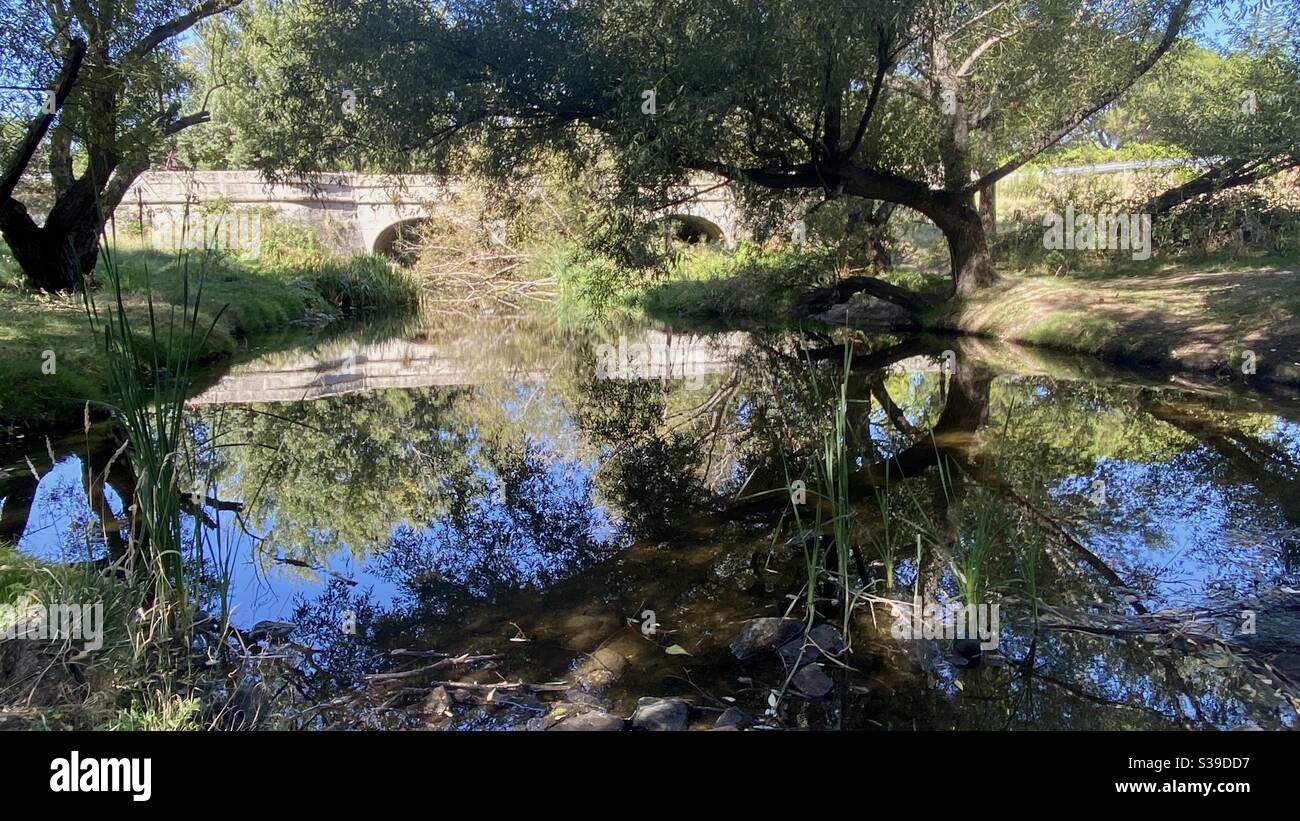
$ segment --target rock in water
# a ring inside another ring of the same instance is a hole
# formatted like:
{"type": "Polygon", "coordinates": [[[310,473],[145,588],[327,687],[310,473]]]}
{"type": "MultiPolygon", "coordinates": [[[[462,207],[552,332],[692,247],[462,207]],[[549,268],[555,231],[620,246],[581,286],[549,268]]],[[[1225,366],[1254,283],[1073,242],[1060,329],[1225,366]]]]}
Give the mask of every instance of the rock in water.
{"type": "Polygon", "coordinates": [[[685,702],[679,699],[643,697],[638,700],[637,706],[631,720],[634,729],[654,731],[683,731],[687,726],[689,711],[685,702]]]}
{"type": "Polygon", "coordinates": [[[796,673],[790,683],[801,693],[806,696],[814,699],[823,697],[830,693],[835,685],[819,664],[809,664],[796,673]]]}
{"type": "Polygon", "coordinates": [[[828,624],[821,624],[810,631],[805,642],[802,637],[797,637],[781,646],[778,653],[787,668],[800,667],[820,660],[823,653],[836,657],[845,650],[846,645],[838,629],[828,624]]]}
{"type": "Polygon", "coordinates": [[[718,718],[713,728],[715,730],[739,730],[749,726],[753,723],[753,719],[744,711],[735,707],[728,707],[718,718]]]}
{"type": "Polygon", "coordinates": [[[763,652],[775,650],[800,635],[804,629],[804,621],[788,618],[764,617],[749,620],[744,622],[739,633],[730,646],[731,651],[737,659],[744,660],[763,652]]]}
{"type": "Polygon", "coordinates": [[[813,317],[830,325],[841,326],[864,330],[888,330],[912,328],[916,327],[916,320],[907,310],[895,304],[871,297],[860,296],[847,303],[834,305],[829,309],[813,317]]]}
{"type": "Polygon", "coordinates": [[[624,729],[624,719],[599,710],[593,710],[568,716],[546,728],[551,731],[620,731],[624,729]]]}

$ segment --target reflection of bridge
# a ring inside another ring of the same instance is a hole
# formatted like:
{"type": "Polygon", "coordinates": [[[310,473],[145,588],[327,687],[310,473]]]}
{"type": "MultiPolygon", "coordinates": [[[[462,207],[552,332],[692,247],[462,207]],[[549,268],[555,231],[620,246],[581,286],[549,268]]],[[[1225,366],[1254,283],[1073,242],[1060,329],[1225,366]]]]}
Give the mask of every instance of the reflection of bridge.
{"type": "MultiPolygon", "coordinates": [[[[389,253],[399,227],[435,215],[458,190],[456,182],[433,176],[395,176],[336,173],[322,176],[312,184],[267,183],[257,171],[170,172],[160,171],[140,175],[116,211],[117,221],[140,222],[153,237],[155,248],[180,247],[183,238],[188,247],[256,248],[262,219],[268,215],[315,227],[337,250],[389,253]]],[[[713,180],[702,179],[693,186],[694,196],[653,216],[677,217],[687,238],[722,241],[731,246],[740,236],[735,202],[729,186],[720,186],[713,180]]]]}
{"type": "MultiPolygon", "coordinates": [[[[553,372],[553,360],[517,367],[498,361],[480,345],[460,346],[422,341],[390,340],[382,343],[330,346],[328,351],[266,357],[240,366],[189,401],[199,405],[277,403],[319,399],[362,391],[475,385],[501,381],[514,382],[543,381],[553,372]]],[[[627,378],[685,380],[689,389],[702,376],[725,372],[745,345],[745,335],[738,333],[697,336],[650,331],[623,347],[648,353],[639,365],[635,362],[621,372],[609,373],[609,379],[627,378]]],[[[576,354],[588,357],[597,370],[603,355],[599,347],[576,354]]]]}

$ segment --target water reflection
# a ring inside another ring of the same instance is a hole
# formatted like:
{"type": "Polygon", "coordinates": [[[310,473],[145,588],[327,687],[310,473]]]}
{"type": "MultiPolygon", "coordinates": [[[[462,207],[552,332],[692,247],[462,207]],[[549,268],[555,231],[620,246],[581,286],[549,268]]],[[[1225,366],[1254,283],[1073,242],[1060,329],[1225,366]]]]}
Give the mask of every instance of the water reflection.
{"type": "MultiPolygon", "coordinates": [[[[211,510],[202,535],[225,546],[236,623],[274,617],[295,622],[293,688],[309,705],[338,704],[298,713],[306,726],[522,726],[550,707],[534,693],[489,703],[470,694],[431,718],[421,699],[369,694],[365,677],[434,654],[493,656],[489,663],[454,673],[462,683],[565,681],[562,698],[629,714],[638,695],[686,695],[707,712],[738,704],[758,716],[787,676],[780,666],[736,662],[726,647],[744,618],[782,614],[803,600],[805,546],[789,516],[789,484],[818,460],[842,388],[846,399],[848,494],[856,506],[852,586],[876,603],[854,610],[854,646],[831,699],[790,702],[775,718],[788,726],[905,727],[1283,727],[1295,723],[1293,702],[1275,692],[1294,687],[1300,510],[1292,488],[1300,462],[1300,413],[1285,401],[1190,389],[1023,350],[924,338],[852,340],[789,332],[689,336],[637,326],[581,335],[526,321],[487,327],[426,329],[411,339],[365,345],[343,340],[248,362],[196,396],[195,436],[219,439],[213,495],[243,507],[211,510]],[[974,670],[959,667],[943,641],[898,642],[889,636],[889,600],[949,601],[974,597],[1002,605],[1000,652],[974,670]],[[626,350],[629,344],[677,346],[664,369],[611,373],[599,351],[626,350]],[[1242,612],[1257,613],[1259,632],[1242,633],[1242,612]],[[648,610],[662,629],[642,630],[648,610]],[[338,629],[344,612],[356,629],[338,629]]],[[[0,531],[29,553],[60,561],[120,554],[132,479],[103,428],[2,460],[0,531]]],[[[821,582],[813,592],[820,620],[834,620],[843,591],[821,582]]]]}

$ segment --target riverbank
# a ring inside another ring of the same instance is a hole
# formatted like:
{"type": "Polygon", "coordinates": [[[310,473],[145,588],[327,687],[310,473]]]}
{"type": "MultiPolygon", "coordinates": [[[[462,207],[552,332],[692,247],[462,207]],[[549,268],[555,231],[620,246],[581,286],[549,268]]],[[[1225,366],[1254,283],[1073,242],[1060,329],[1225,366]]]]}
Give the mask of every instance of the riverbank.
{"type": "MultiPolygon", "coordinates": [[[[126,249],[115,252],[126,309],[146,361],[156,347],[148,334],[150,303],[164,339],[169,316],[184,317],[184,302],[199,299],[199,326],[213,329],[191,353],[196,364],[213,364],[232,358],[250,338],[296,327],[322,328],[344,317],[375,312],[414,311],[419,301],[418,283],[380,258],[370,256],[297,260],[292,264],[254,263],[223,254],[172,255],[150,250],[126,249]]],[[[82,417],[86,401],[103,401],[107,381],[102,338],[92,332],[82,295],[48,295],[24,289],[20,273],[7,255],[0,255],[0,431],[36,430],[66,425],[82,417]]],[[[97,275],[101,285],[92,295],[97,312],[105,311],[116,301],[103,265],[97,275]]],[[[177,333],[178,344],[186,344],[189,335],[177,333]]]]}
{"type": "Polygon", "coordinates": [[[976,335],[1094,356],[1115,363],[1224,376],[1251,381],[1300,384],[1300,265],[1275,264],[1252,268],[1213,265],[1175,266],[1128,275],[1102,276],[1096,271],[1067,276],[1029,275],[1019,272],[1005,273],[998,284],[962,302],[946,306],[925,319],[929,329],[976,335]]]}

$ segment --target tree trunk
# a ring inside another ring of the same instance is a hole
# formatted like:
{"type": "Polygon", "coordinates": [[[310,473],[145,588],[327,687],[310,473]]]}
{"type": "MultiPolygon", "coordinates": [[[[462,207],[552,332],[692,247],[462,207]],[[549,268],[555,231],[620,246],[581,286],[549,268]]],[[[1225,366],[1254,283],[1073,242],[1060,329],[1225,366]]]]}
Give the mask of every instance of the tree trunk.
{"type": "Polygon", "coordinates": [[[864,269],[877,274],[892,271],[892,260],[886,241],[889,219],[897,205],[882,201],[863,200],[850,207],[846,227],[846,239],[851,263],[856,263],[864,269]]]}
{"type": "Polygon", "coordinates": [[[0,541],[15,547],[25,532],[38,488],[39,480],[29,472],[20,471],[0,486],[0,499],[4,500],[0,512],[0,541]]]}
{"type": "Polygon", "coordinates": [[[948,243],[955,294],[963,297],[971,295],[981,288],[991,285],[998,280],[994,270],[983,223],[978,212],[970,203],[966,202],[948,208],[935,220],[948,243]]]}
{"type": "Polygon", "coordinates": [[[56,223],[51,216],[43,227],[36,225],[22,204],[11,198],[0,205],[0,232],[31,287],[48,292],[77,291],[94,271],[99,251],[100,230],[102,226],[97,208],[81,209],[76,213],[63,215],[56,223]]]}
{"type": "Polygon", "coordinates": [[[978,193],[978,208],[986,234],[991,236],[996,235],[997,229],[996,206],[996,181],[982,189],[978,193]]]}
{"type": "Polygon", "coordinates": [[[80,285],[83,272],[80,258],[69,236],[61,237],[35,224],[20,203],[11,199],[0,205],[0,232],[31,287],[48,292],[75,291],[80,285]]]}

